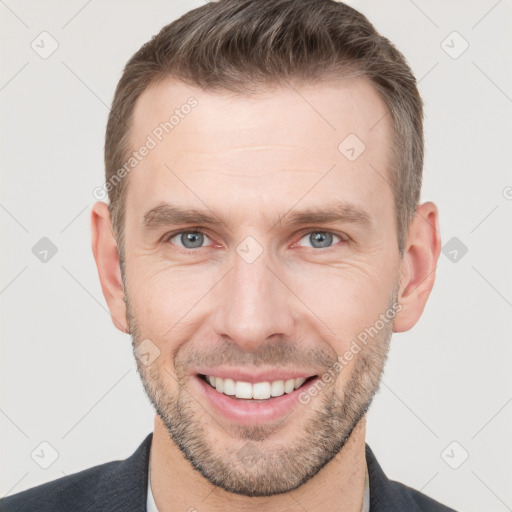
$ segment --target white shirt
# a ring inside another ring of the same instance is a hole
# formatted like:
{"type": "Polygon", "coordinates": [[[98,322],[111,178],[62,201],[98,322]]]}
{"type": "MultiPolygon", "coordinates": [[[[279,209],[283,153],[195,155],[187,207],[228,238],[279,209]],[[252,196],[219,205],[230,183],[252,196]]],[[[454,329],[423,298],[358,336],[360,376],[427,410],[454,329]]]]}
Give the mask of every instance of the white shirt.
{"type": "Polygon", "coordinates": [[[147,512],[158,512],[158,511],[154,498],[151,487],[150,476],[150,469],[149,471],[150,464],[148,464],[148,483],[147,500],[146,509],[147,507],[147,512]]]}
{"type": "MultiPolygon", "coordinates": [[[[158,512],[158,511],[153,495],[151,487],[150,476],[149,463],[148,465],[148,480],[147,503],[147,512],[158,512]]],[[[366,473],[364,494],[363,503],[362,507],[361,512],[369,512],[370,500],[369,479],[368,470],[366,466],[366,473]]]]}

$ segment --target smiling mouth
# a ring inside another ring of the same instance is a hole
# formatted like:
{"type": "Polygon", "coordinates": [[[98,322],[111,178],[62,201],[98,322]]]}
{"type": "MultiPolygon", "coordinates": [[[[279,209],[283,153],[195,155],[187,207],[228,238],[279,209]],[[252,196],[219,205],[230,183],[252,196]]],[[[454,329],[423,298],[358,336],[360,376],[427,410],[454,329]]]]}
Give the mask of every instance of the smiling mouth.
{"type": "Polygon", "coordinates": [[[283,395],[291,393],[301,388],[318,376],[315,375],[305,378],[304,377],[281,380],[265,381],[253,383],[218,377],[199,374],[198,377],[219,393],[226,395],[231,398],[237,400],[257,402],[264,402],[283,395]]]}

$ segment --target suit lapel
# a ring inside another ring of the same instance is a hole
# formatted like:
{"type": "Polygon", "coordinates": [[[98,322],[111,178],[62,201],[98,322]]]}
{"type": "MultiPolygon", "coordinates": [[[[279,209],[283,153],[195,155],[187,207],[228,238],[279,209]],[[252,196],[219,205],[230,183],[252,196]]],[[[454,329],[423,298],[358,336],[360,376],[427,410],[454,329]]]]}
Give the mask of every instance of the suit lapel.
{"type": "Polygon", "coordinates": [[[370,512],[420,512],[412,497],[405,492],[398,486],[395,485],[386,477],[370,447],[366,444],[366,458],[369,476],[370,498],[370,512]]]}
{"type": "Polygon", "coordinates": [[[149,459],[149,454],[152,438],[152,432],[145,439],[133,454],[128,458],[106,472],[101,483],[99,483],[95,499],[95,503],[98,510],[108,510],[112,512],[146,512],[147,486],[147,479],[149,459]]]}

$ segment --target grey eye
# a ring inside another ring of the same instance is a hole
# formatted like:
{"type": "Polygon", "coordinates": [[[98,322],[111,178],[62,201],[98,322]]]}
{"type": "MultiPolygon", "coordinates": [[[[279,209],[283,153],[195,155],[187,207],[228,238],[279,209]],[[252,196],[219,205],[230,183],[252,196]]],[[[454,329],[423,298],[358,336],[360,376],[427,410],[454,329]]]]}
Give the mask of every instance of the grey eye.
{"type": "Polygon", "coordinates": [[[311,244],[310,246],[314,248],[326,248],[330,247],[333,243],[334,238],[341,240],[341,238],[334,234],[329,232],[318,231],[314,231],[305,235],[301,240],[305,239],[311,244]]]}
{"type": "Polygon", "coordinates": [[[179,233],[173,236],[170,240],[176,239],[180,242],[175,245],[181,246],[187,249],[191,249],[198,248],[203,246],[204,242],[207,237],[203,233],[195,231],[184,231],[186,232],[179,233]]]}

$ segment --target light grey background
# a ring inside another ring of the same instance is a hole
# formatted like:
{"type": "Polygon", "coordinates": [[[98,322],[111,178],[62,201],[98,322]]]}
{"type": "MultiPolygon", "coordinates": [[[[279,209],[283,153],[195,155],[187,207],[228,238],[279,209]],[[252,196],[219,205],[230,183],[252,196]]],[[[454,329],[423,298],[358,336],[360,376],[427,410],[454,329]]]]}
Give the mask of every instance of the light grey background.
{"type": "MultiPolygon", "coordinates": [[[[95,200],[91,191],[103,183],[103,141],[109,105],[125,62],[145,41],[186,10],[202,5],[202,1],[26,1],[0,0],[2,63],[0,82],[2,182],[0,204],[2,250],[0,291],[2,344],[0,424],[2,439],[0,495],[10,494],[103,462],[128,457],[152,428],[153,415],[135,370],[129,337],[114,329],[103,297],[90,246],[90,209],[95,200]],[[59,251],[44,264],[31,250],[42,237],[48,237],[59,251]],[[39,52],[51,50],[51,38],[39,35],[45,30],[58,44],[57,50],[45,60],[31,48],[32,41],[39,52]],[[39,466],[52,462],[52,448],[59,456],[47,470],[39,466]]],[[[439,259],[437,281],[423,317],[412,331],[394,336],[390,358],[380,391],[369,414],[368,441],[389,477],[412,486],[457,509],[476,512],[512,510],[511,471],[512,392],[511,387],[511,210],[512,206],[511,145],[511,2],[507,0],[450,1],[351,1],[404,53],[418,78],[425,103],[426,154],[423,200],[434,200],[440,209],[443,245],[456,238],[439,259]],[[467,40],[469,47],[458,57],[467,40]],[[468,247],[463,256],[459,244],[468,247]]]]}

